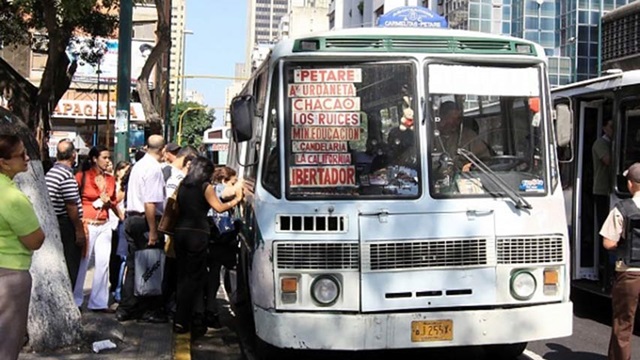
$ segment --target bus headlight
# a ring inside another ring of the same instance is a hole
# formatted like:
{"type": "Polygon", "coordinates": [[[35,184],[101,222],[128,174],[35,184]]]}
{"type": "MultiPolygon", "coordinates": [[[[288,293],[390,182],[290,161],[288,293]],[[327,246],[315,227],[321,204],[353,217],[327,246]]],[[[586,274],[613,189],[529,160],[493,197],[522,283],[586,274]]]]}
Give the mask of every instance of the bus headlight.
{"type": "Polygon", "coordinates": [[[322,306],[328,306],[333,304],[337,300],[340,293],[340,288],[338,282],[333,276],[321,276],[315,279],[311,285],[311,295],[314,300],[322,306]]]}
{"type": "Polygon", "coordinates": [[[511,289],[511,293],[513,297],[519,300],[529,300],[533,295],[536,289],[537,284],[534,276],[529,272],[524,270],[520,270],[513,273],[511,277],[510,285],[511,289]]]}

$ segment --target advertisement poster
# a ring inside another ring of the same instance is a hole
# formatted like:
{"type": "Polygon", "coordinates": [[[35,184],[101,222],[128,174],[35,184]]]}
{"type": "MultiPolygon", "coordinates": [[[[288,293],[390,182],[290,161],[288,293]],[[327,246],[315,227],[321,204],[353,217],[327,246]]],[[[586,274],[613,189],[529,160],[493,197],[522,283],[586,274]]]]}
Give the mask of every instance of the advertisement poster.
{"type": "MultiPolygon", "coordinates": [[[[91,48],[91,43],[90,38],[84,38],[80,37],[72,40],[67,48],[66,52],[69,59],[78,61],[78,65],[72,81],[84,83],[96,83],[98,76],[98,65],[92,65],[81,58],[80,53],[87,53],[96,50],[91,48]]],[[[117,79],[118,49],[118,39],[100,39],[99,43],[104,44],[104,54],[102,60],[99,65],[100,71],[100,83],[115,83],[117,79]]],[[[136,82],[147,59],[156,44],[152,41],[131,40],[131,70],[130,74],[132,83],[136,82]]],[[[153,81],[154,77],[152,72],[150,79],[150,86],[153,86],[153,81]]]]}

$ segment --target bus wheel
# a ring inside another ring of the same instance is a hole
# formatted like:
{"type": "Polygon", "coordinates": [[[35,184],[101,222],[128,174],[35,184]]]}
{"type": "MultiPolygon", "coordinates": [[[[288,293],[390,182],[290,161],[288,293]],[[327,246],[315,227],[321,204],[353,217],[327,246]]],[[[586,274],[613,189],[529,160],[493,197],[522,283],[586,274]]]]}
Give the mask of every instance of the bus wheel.
{"type": "Polygon", "coordinates": [[[267,343],[261,339],[256,335],[255,342],[255,358],[261,360],[273,360],[280,359],[281,353],[280,355],[279,349],[270,344],[267,343]]]}
{"type": "Polygon", "coordinates": [[[524,343],[509,344],[493,345],[488,345],[484,346],[485,353],[487,359],[504,360],[515,360],[518,356],[522,354],[526,348],[527,344],[526,342],[524,343]]]}

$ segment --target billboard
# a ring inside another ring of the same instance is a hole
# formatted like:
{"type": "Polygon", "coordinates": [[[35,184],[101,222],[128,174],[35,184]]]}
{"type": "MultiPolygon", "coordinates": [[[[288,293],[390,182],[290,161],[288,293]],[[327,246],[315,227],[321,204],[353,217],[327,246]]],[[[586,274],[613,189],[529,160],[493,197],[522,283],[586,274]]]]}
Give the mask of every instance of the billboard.
{"type": "MultiPolygon", "coordinates": [[[[70,60],[78,59],[78,65],[72,81],[83,83],[96,83],[98,78],[98,65],[92,65],[79,54],[94,53],[101,50],[104,54],[99,64],[100,74],[100,83],[115,83],[117,79],[118,53],[118,39],[95,39],[79,37],[72,40],[66,50],[67,55],[70,60]]],[[[147,59],[156,44],[152,41],[138,40],[131,40],[131,70],[130,74],[132,84],[136,82],[147,59]]],[[[149,83],[150,87],[153,87],[153,81],[154,77],[152,72],[149,83]]]]}

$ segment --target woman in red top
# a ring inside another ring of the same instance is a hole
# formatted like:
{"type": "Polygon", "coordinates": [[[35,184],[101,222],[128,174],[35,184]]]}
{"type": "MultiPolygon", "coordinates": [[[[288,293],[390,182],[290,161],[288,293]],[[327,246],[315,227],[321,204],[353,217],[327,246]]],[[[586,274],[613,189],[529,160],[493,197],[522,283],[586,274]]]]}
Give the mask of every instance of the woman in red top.
{"type": "Polygon", "coordinates": [[[90,149],[88,160],[83,164],[82,171],[76,174],[76,179],[78,183],[82,202],[83,216],[83,222],[88,242],[85,247],[83,257],[81,261],[76,284],[74,290],[74,299],[77,306],[81,307],[83,300],[83,287],[89,260],[93,253],[95,258],[95,267],[91,292],[87,306],[90,310],[105,312],[111,312],[108,305],[109,293],[109,263],[111,250],[112,234],[109,218],[109,209],[112,209],[117,216],[122,219],[123,215],[117,206],[115,178],[106,172],[110,159],[110,152],[104,145],[90,149]]]}

